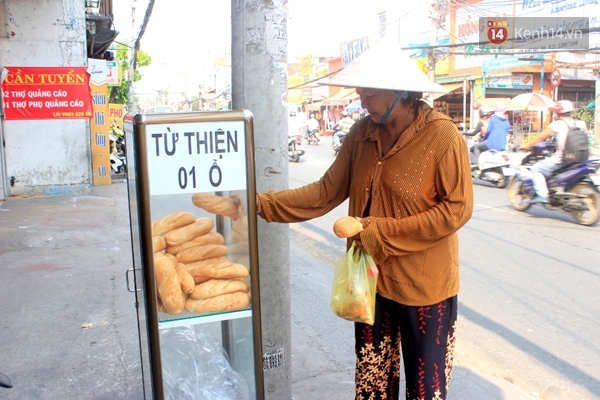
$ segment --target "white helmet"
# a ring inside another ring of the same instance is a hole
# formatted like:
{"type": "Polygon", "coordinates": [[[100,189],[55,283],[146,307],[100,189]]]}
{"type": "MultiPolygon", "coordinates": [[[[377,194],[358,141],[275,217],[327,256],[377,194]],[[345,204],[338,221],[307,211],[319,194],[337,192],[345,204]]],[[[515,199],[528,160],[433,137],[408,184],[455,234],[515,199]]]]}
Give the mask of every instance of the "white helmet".
{"type": "Polygon", "coordinates": [[[349,64],[341,71],[328,80],[324,79],[318,82],[320,85],[381,89],[414,92],[439,93],[449,93],[444,87],[431,81],[419,68],[414,60],[409,57],[407,52],[403,50],[395,43],[382,41],[366,51],[349,64]]]}
{"type": "Polygon", "coordinates": [[[558,113],[559,114],[564,114],[572,112],[575,108],[573,102],[566,100],[560,100],[555,103],[555,106],[549,108],[550,111],[553,111],[558,113]]]}
{"type": "Polygon", "coordinates": [[[341,113],[342,116],[348,116],[348,112],[345,110],[344,109],[341,113]]]}

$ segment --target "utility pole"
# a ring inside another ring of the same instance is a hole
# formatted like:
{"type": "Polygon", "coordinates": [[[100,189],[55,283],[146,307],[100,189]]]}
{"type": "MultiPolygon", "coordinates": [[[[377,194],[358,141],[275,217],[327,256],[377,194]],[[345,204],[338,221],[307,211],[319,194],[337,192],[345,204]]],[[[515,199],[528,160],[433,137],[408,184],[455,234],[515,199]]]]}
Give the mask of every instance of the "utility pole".
{"type": "MultiPolygon", "coordinates": [[[[287,140],[288,135],[287,118],[287,17],[288,13],[286,2],[258,2],[251,0],[231,0],[232,24],[232,109],[246,109],[253,113],[256,185],[258,192],[285,190],[289,183],[287,140]]],[[[258,217],[258,238],[261,302],[263,355],[257,354],[263,361],[265,399],[275,400],[292,399],[291,350],[290,252],[289,225],[275,223],[267,224],[258,217]]]]}
{"type": "Polygon", "coordinates": [[[437,46],[438,36],[438,27],[445,22],[447,10],[447,0],[432,0],[429,12],[429,16],[431,24],[430,41],[429,46],[431,47],[427,49],[427,55],[428,59],[427,64],[429,79],[433,82],[435,82],[436,76],[435,74],[436,64],[438,60],[435,53],[436,49],[430,46],[437,46]]]}

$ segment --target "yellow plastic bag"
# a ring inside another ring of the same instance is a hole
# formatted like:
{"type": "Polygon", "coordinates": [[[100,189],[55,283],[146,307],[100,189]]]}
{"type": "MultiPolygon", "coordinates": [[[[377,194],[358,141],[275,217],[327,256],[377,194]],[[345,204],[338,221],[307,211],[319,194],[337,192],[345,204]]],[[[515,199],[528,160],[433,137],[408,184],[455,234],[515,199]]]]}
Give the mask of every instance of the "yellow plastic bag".
{"type": "Polygon", "coordinates": [[[354,241],[351,247],[346,254],[336,263],[336,267],[334,273],[330,307],[337,316],[351,321],[364,323],[372,325],[374,322],[376,289],[378,270],[372,258],[366,251],[357,248],[354,241]]]}

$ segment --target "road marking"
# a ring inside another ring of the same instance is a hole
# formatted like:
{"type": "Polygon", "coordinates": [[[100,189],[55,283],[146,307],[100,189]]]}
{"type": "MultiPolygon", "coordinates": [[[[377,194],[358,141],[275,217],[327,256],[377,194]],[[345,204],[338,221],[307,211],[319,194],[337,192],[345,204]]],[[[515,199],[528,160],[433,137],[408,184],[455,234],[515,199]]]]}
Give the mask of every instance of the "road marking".
{"type": "Polygon", "coordinates": [[[520,213],[513,211],[511,211],[503,209],[496,207],[492,207],[481,204],[475,204],[475,206],[486,209],[488,209],[492,210],[509,214],[513,215],[517,215],[520,213]]]}

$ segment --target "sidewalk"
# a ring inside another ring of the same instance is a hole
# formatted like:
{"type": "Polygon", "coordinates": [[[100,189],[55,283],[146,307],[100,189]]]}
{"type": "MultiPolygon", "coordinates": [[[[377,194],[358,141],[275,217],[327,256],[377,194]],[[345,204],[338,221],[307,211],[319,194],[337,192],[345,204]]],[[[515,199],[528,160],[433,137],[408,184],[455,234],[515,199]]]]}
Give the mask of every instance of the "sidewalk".
{"type": "MultiPolygon", "coordinates": [[[[0,204],[0,266],[2,273],[0,284],[0,370],[11,377],[15,388],[0,390],[0,398],[10,400],[79,399],[143,399],[136,314],[133,294],[126,290],[125,272],[131,265],[127,194],[125,182],[94,188],[91,196],[12,198],[0,204]]],[[[354,399],[353,368],[341,368],[329,362],[323,350],[314,346],[312,337],[302,329],[302,321],[292,313],[292,386],[295,400],[354,399]]],[[[531,398],[503,379],[478,373],[463,366],[455,365],[448,400],[522,400],[531,398]]]]}

